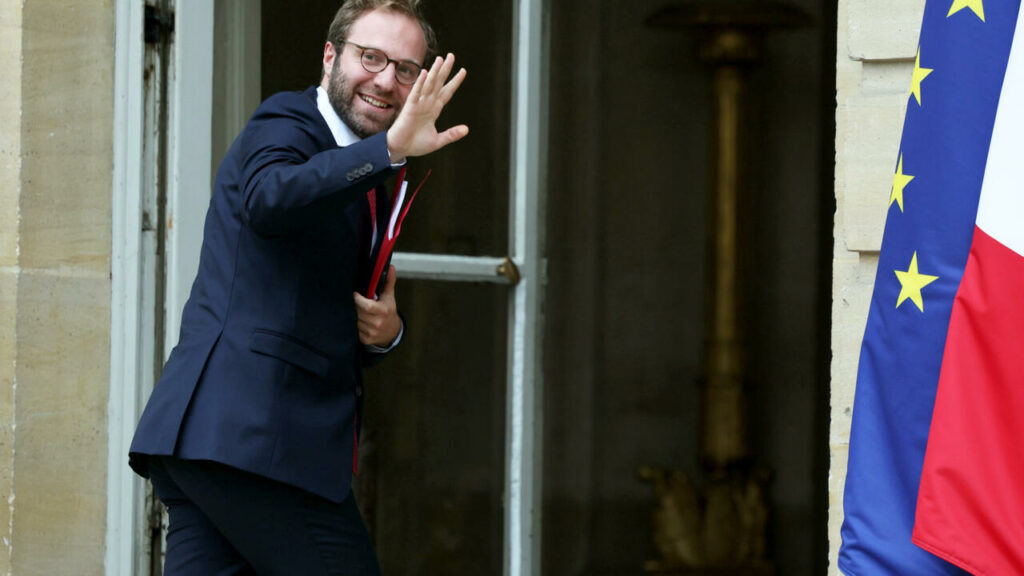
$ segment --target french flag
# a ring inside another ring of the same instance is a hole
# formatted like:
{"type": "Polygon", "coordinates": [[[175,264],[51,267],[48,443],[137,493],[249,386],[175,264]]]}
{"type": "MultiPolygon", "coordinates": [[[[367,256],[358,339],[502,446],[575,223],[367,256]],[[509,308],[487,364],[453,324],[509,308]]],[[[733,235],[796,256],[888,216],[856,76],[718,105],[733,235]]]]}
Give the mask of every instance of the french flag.
{"type": "Polygon", "coordinates": [[[917,545],[977,575],[1024,574],[1024,30],[1020,14],[999,101],[968,260],[953,305],[918,498],[913,540],[917,545]]]}
{"type": "Polygon", "coordinates": [[[971,0],[927,0],[875,284],[858,370],[845,492],[839,568],[846,576],[960,574],[987,576],[1024,574],[1024,27],[1019,1],[971,0]]]}

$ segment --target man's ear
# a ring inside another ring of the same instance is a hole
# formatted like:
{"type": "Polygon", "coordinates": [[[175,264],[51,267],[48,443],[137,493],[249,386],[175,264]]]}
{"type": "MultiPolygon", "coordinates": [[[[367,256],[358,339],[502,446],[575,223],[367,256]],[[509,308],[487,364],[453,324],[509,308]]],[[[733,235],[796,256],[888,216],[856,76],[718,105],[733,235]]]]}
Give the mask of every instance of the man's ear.
{"type": "Polygon", "coordinates": [[[324,46],[322,79],[329,79],[334,62],[334,59],[338,56],[331,41],[327,41],[324,46]]]}

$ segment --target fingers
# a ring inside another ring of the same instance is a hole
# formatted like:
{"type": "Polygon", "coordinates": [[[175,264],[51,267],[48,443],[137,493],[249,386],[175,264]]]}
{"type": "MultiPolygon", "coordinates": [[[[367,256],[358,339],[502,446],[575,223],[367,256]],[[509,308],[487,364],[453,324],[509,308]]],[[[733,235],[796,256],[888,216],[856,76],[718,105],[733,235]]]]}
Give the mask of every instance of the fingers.
{"type": "Polygon", "coordinates": [[[357,292],[353,293],[354,302],[357,310],[357,315],[360,322],[380,316],[385,316],[392,313],[395,303],[394,293],[397,277],[395,268],[393,265],[389,267],[389,272],[385,281],[385,285],[377,300],[367,298],[357,292]]]}
{"type": "Polygon", "coordinates": [[[367,298],[357,292],[353,292],[354,300],[356,307],[358,311],[369,311],[375,303],[374,301],[367,298]]]}
{"type": "Polygon", "coordinates": [[[458,125],[447,130],[440,134],[439,137],[442,142],[441,147],[448,145],[464,138],[469,132],[468,126],[464,125],[458,125]]]}
{"type": "MultiPolygon", "coordinates": [[[[425,81],[422,93],[423,96],[434,94],[435,86],[437,84],[441,69],[444,65],[444,60],[438,55],[430,68],[425,81]]],[[[452,57],[450,53],[448,57],[452,57]]]]}
{"type": "Polygon", "coordinates": [[[460,86],[466,77],[467,73],[464,67],[462,69],[439,91],[439,96],[443,104],[447,104],[448,102],[460,86]]]}
{"type": "Polygon", "coordinates": [[[410,91],[408,98],[408,101],[413,102],[417,101],[423,89],[423,86],[426,80],[428,73],[425,69],[421,69],[416,81],[414,82],[413,87],[410,91]]]}
{"type": "Polygon", "coordinates": [[[440,133],[435,124],[442,111],[465,80],[467,73],[464,68],[452,75],[455,59],[454,54],[448,53],[445,58],[437,57],[429,69],[421,70],[420,74],[410,91],[402,110],[387,134],[387,145],[393,159],[420,156],[433,152],[468,135],[468,127],[464,125],[456,126],[440,133]]]}
{"type": "Polygon", "coordinates": [[[390,266],[385,288],[380,301],[372,301],[354,292],[354,298],[357,308],[357,329],[361,344],[384,346],[394,341],[401,328],[401,324],[394,301],[394,290],[396,275],[395,266],[390,266]]]}
{"type": "Polygon", "coordinates": [[[438,78],[439,78],[438,83],[442,85],[447,81],[453,69],[455,59],[454,54],[448,53],[443,62],[439,71],[438,78]]]}
{"type": "Polygon", "coordinates": [[[359,339],[362,344],[366,345],[370,345],[372,340],[372,334],[370,330],[361,325],[358,328],[359,339]]]}
{"type": "Polygon", "coordinates": [[[420,96],[432,96],[438,93],[446,87],[445,83],[449,77],[454,66],[455,57],[452,53],[448,53],[446,57],[442,60],[440,56],[436,58],[428,74],[422,91],[420,96]]]}
{"type": "Polygon", "coordinates": [[[363,297],[357,293],[353,293],[357,309],[357,329],[360,335],[360,339],[365,344],[372,343],[368,341],[376,338],[384,322],[386,310],[378,303],[363,297]]]}

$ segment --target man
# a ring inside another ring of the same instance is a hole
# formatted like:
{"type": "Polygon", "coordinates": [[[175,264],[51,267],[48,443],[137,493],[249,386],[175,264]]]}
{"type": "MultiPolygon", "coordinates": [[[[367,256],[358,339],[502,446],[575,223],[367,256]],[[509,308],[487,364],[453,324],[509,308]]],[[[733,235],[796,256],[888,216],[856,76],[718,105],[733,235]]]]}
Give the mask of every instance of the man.
{"type": "Polygon", "coordinates": [[[149,477],[169,513],[165,575],[219,574],[379,574],[377,560],[351,493],[363,392],[361,369],[396,345],[403,331],[394,296],[395,274],[392,268],[377,299],[352,294],[365,289],[389,210],[384,182],[407,157],[426,155],[467,135],[466,125],[438,132],[434,126],[439,114],[466,77],[464,68],[448,81],[455,57],[435,58],[428,71],[422,68],[435,40],[416,0],[348,0],[334,17],[324,49],[321,85],[301,93],[281,93],[263,103],[234,143],[218,171],[205,228],[199,271],[183,315],[181,334],[141,418],[130,451],[130,464],[139,474],[149,477]]]}

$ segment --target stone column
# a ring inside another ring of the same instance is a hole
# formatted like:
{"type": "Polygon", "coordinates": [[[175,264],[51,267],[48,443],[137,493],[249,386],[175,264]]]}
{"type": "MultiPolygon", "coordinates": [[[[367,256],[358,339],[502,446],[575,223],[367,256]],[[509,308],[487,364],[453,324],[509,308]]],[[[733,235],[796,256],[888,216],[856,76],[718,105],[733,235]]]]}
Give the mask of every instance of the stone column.
{"type": "Polygon", "coordinates": [[[18,249],[21,149],[20,143],[21,119],[22,2],[0,2],[0,78],[4,79],[0,84],[0,536],[0,574],[11,574],[11,507],[8,503],[13,490],[14,400],[16,344],[15,339],[18,268],[18,249]]]}
{"type": "Polygon", "coordinates": [[[112,0],[42,0],[0,2],[0,155],[0,494],[1,574],[103,574],[106,529],[107,405],[109,384],[110,276],[115,5],[112,0]]]}

